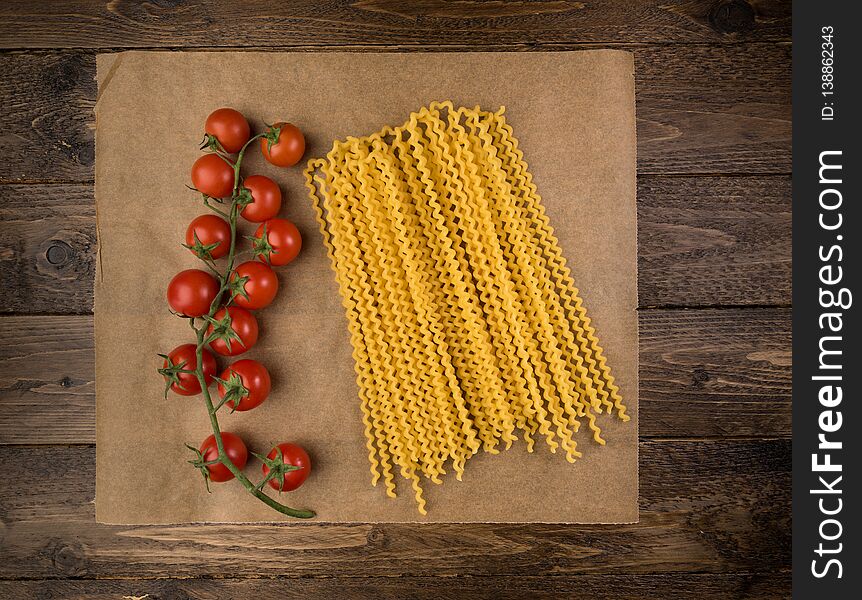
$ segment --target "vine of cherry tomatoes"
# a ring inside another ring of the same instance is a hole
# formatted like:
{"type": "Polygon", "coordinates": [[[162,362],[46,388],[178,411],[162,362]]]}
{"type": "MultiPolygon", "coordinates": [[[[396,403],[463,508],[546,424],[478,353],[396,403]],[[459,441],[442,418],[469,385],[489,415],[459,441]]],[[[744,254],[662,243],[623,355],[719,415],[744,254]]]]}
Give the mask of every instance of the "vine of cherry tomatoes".
{"type": "Polygon", "coordinates": [[[263,480],[255,485],[242,473],[250,454],[242,438],[219,427],[217,413],[223,407],[237,413],[254,409],[266,401],[273,385],[267,368],[256,360],[244,358],[228,365],[219,373],[214,355],[236,357],[254,348],[260,333],[256,312],[272,303],[279,290],[279,279],[272,267],[290,264],[298,255],[302,246],[301,234],[291,221],[278,217],[283,198],[279,185],[264,175],[241,176],[241,164],[247,149],[258,139],[262,156],[273,165],[287,168],[299,162],[306,148],[303,133],[293,124],[279,122],[254,137],[246,117],[232,108],[219,108],[206,119],[203,153],[192,165],[191,178],[194,188],[203,195],[203,204],[213,212],[197,216],[187,227],[184,246],[205,265],[206,270],[190,268],[177,273],[167,287],[167,303],[174,314],[188,319],[198,342],[182,344],[164,356],[160,372],[166,380],[165,398],[170,390],[181,396],[203,395],[214,431],[197,448],[189,446],[196,456],[189,462],[201,471],[207,484],[237,478],[250,493],[282,513],[303,518],[314,516],[313,511],[290,509],[262,493],[265,484],[280,492],[297,489],[311,472],[311,461],[303,448],[287,442],[275,445],[266,456],[251,453],[262,462],[263,480]],[[238,217],[259,225],[246,248],[238,244],[237,225],[238,217]],[[208,390],[212,382],[217,382],[217,399],[208,390]],[[252,257],[235,266],[236,259],[244,253],[252,257]]]}

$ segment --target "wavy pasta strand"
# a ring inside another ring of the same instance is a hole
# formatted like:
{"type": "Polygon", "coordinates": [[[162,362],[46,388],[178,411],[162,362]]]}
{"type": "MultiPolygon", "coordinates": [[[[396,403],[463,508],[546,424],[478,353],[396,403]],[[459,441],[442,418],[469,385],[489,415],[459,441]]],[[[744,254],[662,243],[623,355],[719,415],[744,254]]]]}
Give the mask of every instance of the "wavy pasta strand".
{"type": "Polygon", "coordinates": [[[395,467],[408,482],[421,514],[427,513],[421,478],[440,484],[449,464],[460,481],[468,460],[480,450],[494,454],[522,438],[531,453],[538,433],[552,452],[561,447],[569,463],[582,456],[575,438],[584,423],[596,442],[604,444],[597,416],[611,413],[624,422],[630,418],[525,161],[503,108],[495,112],[459,107],[438,101],[410,115],[403,125],[336,142],[324,158],[310,160],[304,176],[347,316],[372,481],[375,486],[382,478],[388,496],[396,497],[395,467]]]}

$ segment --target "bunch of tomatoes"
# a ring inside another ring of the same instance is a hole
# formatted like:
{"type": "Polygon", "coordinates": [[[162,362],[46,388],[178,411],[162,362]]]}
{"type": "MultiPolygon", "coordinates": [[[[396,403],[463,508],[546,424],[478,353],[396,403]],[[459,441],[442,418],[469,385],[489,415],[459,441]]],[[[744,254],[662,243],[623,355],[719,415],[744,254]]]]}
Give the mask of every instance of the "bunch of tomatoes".
{"type": "Polygon", "coordinates": [[[295,125],[280,122],[267,127],[266,132],[253,136],[248,122],[241,113],[230,108],[220,108],[207,117],[202,149],[208,151],[197,159],[191,169],[191,181],[211,212],[194,218],[187,228],[184,246],[203,262],[206,269],[187,269],[174,276],[167,287],[167,301],[173,313],[189,320],[198,342],[179,345],[166,355],[160,373],[166,378],[166,390],[183,396],[204,395],[214,432],[196,448],[189,446],[197,456],[190,462],[202,472],[206,482],[225,482],[237,477],[248,490],[271,505],[279,505],[259,492],[265,482],[278,492],[297,489],[309,476],[311,465],[307,452],[293,443],[276,444],[265,457],[255,454],[262,462],[263,482],[254,486],[240,471],[246,466],[249,452],[241,437],[219,429],[216,413],[225,405],[233,412],[253,410],[266,400],[271,390],[271,378],[265,366],[254,359],[238,359],[216,376],[217,364],[214,355],[236,357],[255,347],[260,332],[254,311],[267,307],[275,299],[280,283],[272,267],[290,264],[300,252],[303,239],[293,222],[278,217],[282,202],[281,189],[272,179],[261,175],[242,177],[239,170],[247,149],[258,140],[264,158],[275,166],[291,167],[301,159],[305,149],[304,135],[295,125]],[[237,250],[237,217],[259,224],[246,249],[237,250]],[[219,401],[213,402],[208,389],[216,381],[219,401]],[[244,253],[250,258],[234,265],[244,253]]]}

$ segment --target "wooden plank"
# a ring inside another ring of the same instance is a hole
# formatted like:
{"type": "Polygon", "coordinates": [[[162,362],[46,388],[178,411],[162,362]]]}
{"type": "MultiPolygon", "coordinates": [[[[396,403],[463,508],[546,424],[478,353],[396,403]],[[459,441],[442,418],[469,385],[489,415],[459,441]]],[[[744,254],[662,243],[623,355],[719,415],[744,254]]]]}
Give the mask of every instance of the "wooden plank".
{"type": "MultiPolygon", "coordinates": [[[[644,174],[739,173],[790,173],[790,45],[743,44],[728,46],[632,46],[636,60],[639,173],[644,174]]],[[[0,182],[47,182],[90,181],[93,177],[93,109],[96,95],[94,54],[72,51],[0,55],[0,102],[6,109],[0,118],[5,133],[0,139],[0,147],[7,158],[0,166],[0,182]]],[[[487,46],[485,50],[514,50],[509,46],[487,46]]],[[[388,46],[377,50],[405,50],[399,46],[388,46]]]]}
{"type": "Polygon", "coordinates": [[[628,525],[436,524],[432,527],[413,524],[326,525],[322,524],[252,525],[107,526],[94,524],[94,448],[90,446],[66,447],[0,447],[0,511],[4,525],[0,578],[214,577],[228,573],[235,577],[304,576],[400,576],[505,575],[563,576],[572,574],[702,572],[706,573],[773,572],[790,567],[791,440],[703,441],[641,442],[640,455],[640,523],[628,525]]]}
{"type": "Polygon", "coordinates": [[[203,0],[192,2],[142,3],[117,0],[106,4],[83,0],[59,3],[35,3],[22,0],[4,2],[0,11],[0,47],[13,48],[223,47],[316,45],[329,47],[355,44],[456,45],[577,43],[646,42],[668,43],[762,41],[790,41],[791,13],[789,4],[778,0],[673,0],[640,2],[549,0],[504,2],[424,0],[403,3],[397,0],[375,0],[316,2],[311,0],[274,3],[261,0],[236,3],[203,0]]]}
{"type": "MultiPolygon", "coordinates": [[[[727,309],[719,310],[649,310],[640,312],[640,433],[642,437],[732,436],[789,436],[791,432],[790,313],[789,309],[727,309]]],[[[0,375],[0,444],[78,444],[95,442],[95,411],[92,318],[88,316],[0,317],[0,357],[7,366],[0,375]]]]}
{"type": "Polygon", "coordinates": [[[713,46],[693,48],[649,46],[635,50],[635,64],[638,132],[638,170],[640,174],[745,173],[791,173],[791,46],[755,44],[721,48],[713,46]]]}
{"type": "Polygon", "coordinates": [[[95,210],[92,185],[0,185],[0,278],[4,283],[0,292],[3,313],[91,313],[93,308],[93,289],[97,246],[95,220],[95,210]]]}
{"type": "Polygon", "coordinates": [[[96,95],[95,62],[93,55],[70,52],[68,53],[8,54],[0,55],[0,117],[0,153],[4,157],[0,169],[0,181],[42,181],[91,180],[93,176],[94,156],[94,119],[93,110],[96,95]]]}
{"type": "Polygon", "coordinates": [[[638,180],[639,305],[646,306],[748,305],[789,304],[791,299],[791,185],[789,177],[721,177],[687,178],[643,177],[638,180]]]}
{"type": "Polygon", "coordinates": [[[790,596],[791,577],[789,571],[765,574],[677,574],[639,575],[611,574],[552,577],[521,576],[513,577],[369,577],[265,579],[224,579],[74,580],[8,581],[0,582],[0,597],[23,599],[97,600],[179,598],[223,598],[269,600],[321,598],[372,598],[379,600],[410,598],[436,600],[480,599],[511,600],[571,597],[616,600],[673,599],[677,600],[724,599],[780,600],[790,596]]]}
{"type": "Polygon", "coordinates": [[[0,415],[0,443],[38,444],[51,443],[70,444],[95,442],[95,390],[93,324],[92,317],[40,317],[0,317],[0,356],[11,367],[0,378],[0,412],[5,412],[6,416],[0,415]]]}
{"type": "Polygon", "coordinates": [[[791,352],[791,309],[742,310],[720,309],[716,310],[649,310],[639,312],[640,354],[639,382],[640,386],[640,435],[645,436],[790,436],[791,430],[792,357],[791,352]]]}
{"type": "MultiPolygon", "coordinates": [[[[642,177],[638,184],[639,296],[640,306],[759,305],[790,303],[791,290],[791,246],[790,181],[785,177],[642,177]]],[[[92,185],[86,184],[44,184],[35,185],[0,185],[0,277],[9,284],[0,289],[0,312],[83,314],[92,311],[92,292],[96,244],[92,185]]]]}

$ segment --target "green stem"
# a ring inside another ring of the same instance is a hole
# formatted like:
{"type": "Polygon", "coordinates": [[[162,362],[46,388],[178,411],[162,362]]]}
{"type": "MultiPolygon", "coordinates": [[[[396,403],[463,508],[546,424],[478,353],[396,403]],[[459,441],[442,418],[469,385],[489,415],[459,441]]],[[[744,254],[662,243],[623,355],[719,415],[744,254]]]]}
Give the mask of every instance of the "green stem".
{"type": "MultiPolygon", "coordinates": [[[[250,494],[280,513],[297,518],[311,518],[317,515],[312,511],[291,508],[275,500],[256,487],[229,458],[224,447],[217,415],[218,409],[213,404],[203,371],[203,349],[210,340],[206,334],[209,324],[205,321],[200,328],[191,327],[195,330],[197,339],[196,350],[197,367],[195,373],[199,381],[211,424],[218,452],[218,462],[224,465],[246,489],[250,494]]],[[[242,148],[232,166],[234,170],[234,185],[229,218],[231,237],[228,257],[224,276],[219,275],[220,289],[210,307],[208,316],[213,317],[219,308],[221,299],[229,284],[235,258],[237,217],[239,212],[236,196],[240,183],[240,168],[245,151],[253,141],[266,135],[258,134],[250,139],[242,148]]]]}
{"type": "Polygon", "coordinates": [[[206,206],[214,212],[226,219],[228,218],[228,215],[223,211],[211,204],[210,204],[209,200],[205,198],[204,202],[206,206]]]}

